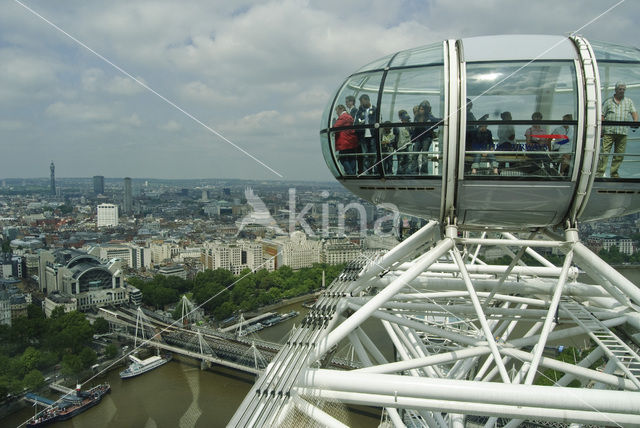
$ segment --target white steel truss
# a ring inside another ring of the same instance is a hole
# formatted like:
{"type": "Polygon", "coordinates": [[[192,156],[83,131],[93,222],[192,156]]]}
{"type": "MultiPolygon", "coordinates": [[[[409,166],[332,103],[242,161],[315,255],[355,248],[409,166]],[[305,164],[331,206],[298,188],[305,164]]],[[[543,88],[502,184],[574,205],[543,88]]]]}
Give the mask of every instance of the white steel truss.
{"type": "Polygon", "coordinates": [[[640,340],[640,289],[581,244],[576,229],[568,228],[561,237],[549,230],[520,233],[522,239],[504,230],[462,231],[450,224],[440,237],[440,225],[432,221],[394,249],[373,259],[355,261],[329,286],[277,356],[258,379],[228,426],[300,426],[312,420],[322,426],[348,426],[348,421],[333,412],[327,403],[357,404],[386,409],[387,425],[443,427],[488,426],[519,426],[523,424],[582,424],[623,427],[640,425],[640,359],[637,344],[640,340]],[[350,345],[357,360],[356,368],[328,369],[337,349],[350,345]],[[512,259],[508,265],[489,265],[482,262],[481,252],[487,249],[500,249],[512,259]],[[563,257],[562,266],[555,266],[542,255],[542,251],[554,251],[563,257]]]}

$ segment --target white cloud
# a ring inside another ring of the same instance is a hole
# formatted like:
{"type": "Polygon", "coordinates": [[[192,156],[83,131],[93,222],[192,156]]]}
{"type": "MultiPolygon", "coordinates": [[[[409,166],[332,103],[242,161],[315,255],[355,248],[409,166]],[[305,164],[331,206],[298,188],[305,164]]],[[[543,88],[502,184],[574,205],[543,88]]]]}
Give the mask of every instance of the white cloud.
{"type": "Polygon", "coordinates": [[[82,88],[86,91],[92,92],[98,90],[102,84],[104,77],[104,70],[97,68],[91,68],[83,71],[81,78],[82,88]]]}
{"type": "Polygon", "coordinates": [[[159,128],[163,131],[172,132],[176,132],[182,130],[182,125],[181,125],[177,122],[173,120],[169,120],[168,122],[162,124],[159,128]]]}
{"type": "Polygon", "coordinates": [[[142,124],[142,122],[136,113],[134,113],[129,116],[122,119],[122,123],[135,127],[140,127],[142,124]]]}
{"type": "Polygon", "coordinates": [[[126,96],[137,94],[146,91],[146,90],[138,81],[146,85],[143,78],[136,77],[137,82],[132,79],[128,77],[119,76],[115,76],[106,83],[105,88],[107,92],[118,95],[128,95],[126,96]]]}
{"type": "MultiPolygon", "coordinates": [[[[141,84],[126,76],[116,75],[112,77],[108,77],[104,70],[99,68],[89,68],[82,73],[81,80],[83,90],[90,92],[104,92],[116,95],[120,95],[131,96],[145,91],[145,89],[141,84]]],[[[143,78],[136,77],[137,80],[146,84],[143,78]]],[[[111,69],[109,73],[119,73],[121,72],[111,69]]]]}
{"type": "MultiPolygon", "coordinates": [[[[159,93],[247,150],[289,171],[289,178],[329,177],[319,154],[318,124],[329,97],[348,75],[367,63],[394,52],[447,39],[489,34],[536,33],[561,34],[576,30],[617,2],[588,0],[578,3],[547,0],[526,3],[501,0],[476,1],[412,0],[284,0],[217,2],[202,0],[143,0],[135,2],[115,0],[108,2],[35,2],[31,7],[118,66],[142,80],[159,93]]],[[[131,168],[145,168],[144,175],[153,176],[168,174],[169,159],[173,176],[248,176],[276,178],[246,156],[224,142],[78,44],[11,1],[0,17],[0,139],[24,124],[20,134],[27,145],[45,137],[61,142],[55,146],[62,153],[74,145],[85,145],[100,156],[89,156],[76,175],[91,175],[101,164],[114,166],[113,175],[138,176],[131,168]],[[117,143],[131,161],[123,164],[100,148],[117,143]],[[186,156],[179,163],[166,151],[179,149],[186,156]]],[[[629,0],[580,31],[588,37],[632,46],[637,38],[640,9],[629,0]]],[[[8,175],[41,175],[41,171],[28,171],[7,151],[8,175]]],[[[33,164],[49,163],[52,152],[41,153],[49,159],[38,160],[39,150],[33,150],[33,164]]]]}
{"type": "Polygon", "coordinates": [[[22,121],[16,120],[0,120],[0,131],[14,131],[23,129],[26,127],[26,123],[22,121]]]}
{"type": "Polygon", "coordinates": [[[181,85],[178,91],[181,98],[187,101],[194,101],[200,103],[205,103],[209,105],[217,105],[218,107],[225,108],[236,107],[240,103],[239,98],[237,93],[231,93],[228,88],[219,86],[215,88],[201,81],[191,81],[181,85]]]}
{"type": "Polygon", "coordinates": [[[80,122],[98,122],[111,120],[113,115],[109,108],[105,106],[97,105],[73,104],[61,102],[55,102],[46,108],[45,113],[48,117],[65,121],[80,122]]]}

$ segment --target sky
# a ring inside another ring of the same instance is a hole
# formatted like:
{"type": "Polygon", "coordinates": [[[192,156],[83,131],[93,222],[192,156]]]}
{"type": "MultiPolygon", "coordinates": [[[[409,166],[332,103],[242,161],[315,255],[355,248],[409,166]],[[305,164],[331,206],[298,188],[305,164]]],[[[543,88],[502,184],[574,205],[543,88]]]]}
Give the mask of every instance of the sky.
{"type": "Polygon", "coordinates": [[[497,34],[539,34],[566,35],[576,32],[590,39],[638,47],[640,3],[635,0],[562,1],[550,0],[422,0],[317,0],[229,1],[213,0],[149,1],[45,0],[0,0],[0,178],[48,177],[51,160],[56,164],[56,177],[88,177],[92,176],[146,178],[242,178],[262,180],[333,180],[321,155],[319,133],[322,113],[334,92],[351,73],[369,62],[398,51],[448,39],[497,34]]]}

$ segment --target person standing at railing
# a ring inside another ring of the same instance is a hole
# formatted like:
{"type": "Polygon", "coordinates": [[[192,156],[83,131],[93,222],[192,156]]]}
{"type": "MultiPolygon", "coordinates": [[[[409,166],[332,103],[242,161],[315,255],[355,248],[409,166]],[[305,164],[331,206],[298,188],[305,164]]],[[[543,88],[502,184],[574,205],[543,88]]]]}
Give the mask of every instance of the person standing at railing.
{"type": "MultiPolygon", "coordinates": [[[[355,131],[359,141],[360,149],[363,154],[362,160],[358,162],[358,170],[359,174],[371,175],[375,173],[379,170],[377,165],[374,165],[376,154],[376,146],[377,140],[375,136],[376,132],[372,132],[371,128],[368,127],[363,129],[359,129],[355,131]]],[[[354,125],[374,125],[376,117],[376,109],[371,103],[369,96],[363,93],[359,98],[360,105],[354,117],[354,125]]]]}
{"type": "MultiPolygon", "coordinates": [[[[557,127],[552,131],[553,139],[551,143],[551,148],[552,152],[557,152],[560,156],[556,158],[560,164],[559,167],[559,171],[561,175],[568,175],[570,168],[571,156],[574,150],[574,137],[573,126],[566,124],[557,127]]],[[[562,118],[563,121],[568,122],[573,120],[572,114],[565,114],[562,118]]]]}
{"type": "MultiPolygon", "coordinates": [[[[613,96],[609,98],[603,103],[602,112],[602,121],[627,121],[630,115],[634,122],[638,122],[638,114],[632,100],[625,97],[626,84],[622,82],[617,82],[615,86],[615,91],[613,96]]],[[[608,155],[612,148],[615,154],[625,153],[629,126],[619,125],[612,126],[603,126],[601,152],[597,172],[597,177],[603,177],[608,163],[608,155]]],[[[611,164],[610,175],[611,178],[619,178],[618,170],[625,156],[613,156],[611,164]]]]}
{"type": "MultiPolygon", "coordinates": [[[[343,168],[343,173],[347,175],[356,175],[356,158],[359,151],[359,141],[353,129],[347,129],[335,133],[335,148],[338,159],[343,168]]],[[[354,121],[347,111],[344,105],[340,104],[336,106],[335,111],[338,116],[333,126],[337,128],[342,127],[352,126],[354,121]]]]}
{"type": "Polygon", "coordinates": [[[488,162],[493,172],[493,174],[498,175],[498,163],[493,153],[491,153],[494,149],[493,137],[491,131],[487,129],[487,125],[480,125],[474,132],[470,134],[470,140],[467,140],[467,150],[483,152],[474,154],[473,162],[471,168],[471,174],[476,174],[482,163],[488,162]]]}

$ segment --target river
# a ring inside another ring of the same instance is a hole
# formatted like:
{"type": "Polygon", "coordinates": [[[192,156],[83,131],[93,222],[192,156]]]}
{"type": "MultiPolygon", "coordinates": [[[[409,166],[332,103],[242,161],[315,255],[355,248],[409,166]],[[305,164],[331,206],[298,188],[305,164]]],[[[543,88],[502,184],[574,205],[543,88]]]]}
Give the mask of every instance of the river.
{"type": "MultiPolygon", "coordinates": [[[[254,380],[254,376],[218,366],[208,370],[200,370],[198,361],[174,360],[153,371],[132,379],[124,380],[119,379],[119,368],[106,374],[96,381],[110,383],[112,390],[99,405],[65,422],[58,423],[55,427],[66,428],[138,428],[154,428],[225,427],[251,387],[254,380]]],[[[258,335],[262,340],[284,343],[294,323],[300,323],[307,311],[299,303],[279,308],[278,312],[300,311],[300,315],[273,327],[260,331],[258,335]]],[[[378,409],[361,409],[357,411],[340,412],[348,416],[347,425],[354,427],[374,427],[378,425],[380,415],[378,409]]],[[[18,427],[35,413],[31,406],[0,420],[0,427],[18,427]]],[[[640,284],[640,267],[623,266],[617,269],[636,285],[640,284]]],[[[370,329],[366,329],[374,340],[377,336],[370,329]]],[[[382,351],[387,355],[390,349],[382,351]]]]}
{"type": "MultiPolygon", "coordinates": [[[[222,367],[216,367],[206,370],[201,370],[198,361],[175,359],[152,371],[131,379],[123,380],[119,377],[120,367],[96,379],[94,383],[109,382],[112,388],[111,393],[105,396],[100,404],[69,420],[55,425],[60,428],[156,428],[225,427],[253,384],[254,376],[222,367]]],[[[259,332],[259,337],[264,340],[284,342],[294,323],[300,323],[307,311],[299,303],[278,309],[282,314],[291,310],[300,310],[300,315],[277,325],[259,332]]],[[[365,427],[378,426],[380,414],[374,410],[364,409],[358,411],[340,412],[349,418],[348,426],[365,427]]],[[[0,421],[0,427],[18,427],[34,414],[34,407],[28,407],[10,415],[0,421]]]]}

